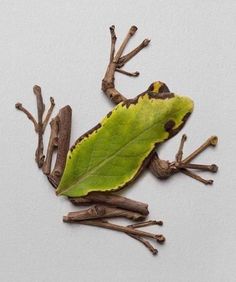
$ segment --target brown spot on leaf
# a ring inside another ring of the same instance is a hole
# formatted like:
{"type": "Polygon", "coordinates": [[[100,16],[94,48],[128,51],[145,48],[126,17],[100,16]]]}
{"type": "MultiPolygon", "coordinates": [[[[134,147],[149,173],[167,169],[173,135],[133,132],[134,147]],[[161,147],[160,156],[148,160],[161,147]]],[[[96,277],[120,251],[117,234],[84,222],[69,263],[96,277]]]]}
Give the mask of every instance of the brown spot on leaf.
{"type": "Polygon", "coordinates": [[[173,98],[174,96],[174,94],[169,92],[162,93],[148,92],[149,97],[156,99],[166,99],[173,98]]]}
{"type": "Polygon", "coordinates": [[[107,114],[107,118],[108,118],[112,115],[112,111],[111,111],[107,114]]]}
{"type": "Polygon", "coordinates": [[[169,132],[169,136],[168,139],[172,138],[174,136],[182,129],[186,122],[188,118],[191,114],[191,112],[189,112],[183,117],[182,121],[183,121],[177,128],[173,129],[173,128],[168,131],[169,132]]]}
{"type": "Polygon", "coordinates": [[[164,126],[165,130],[168,132],[170,132],[173,128],[175,126],[175,122],[173,120],[169,120],[169,122],[168,120],[164,126]]]}
{"type": "Polygon", "coordinates": [[[70,149],[71,153],[72,153],[76,146],[74,145],[76,144],[72,145],[70,149]]]}

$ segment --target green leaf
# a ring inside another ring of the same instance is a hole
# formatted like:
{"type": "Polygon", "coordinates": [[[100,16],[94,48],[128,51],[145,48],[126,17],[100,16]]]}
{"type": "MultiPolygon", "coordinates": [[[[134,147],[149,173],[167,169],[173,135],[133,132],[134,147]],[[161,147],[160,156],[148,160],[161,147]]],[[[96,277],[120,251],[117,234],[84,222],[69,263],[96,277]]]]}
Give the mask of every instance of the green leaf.
{"type": "Polygon", "coordinates": [[[77,140],[75,144],[68,153],[66,165],[63,176],[57,190],[57,194],[73,197],[77,197],[84,196],[93,191],[110,191],[117,190],[129,183],[140,171],[145,160],[150,154],[155,147],[155,144],[162,142],[170,137],[170,128],[167,128],[167,124],[171,124],[173,131],[183,125],[185,116],[192,112],[193,106],[192,100],[186,97],[176,96],[166,99],[157,99],[155,95],[151,95],[144,93],[135,100],[129,100],[128,102],[119,104],[92,130],[77,140]]]}

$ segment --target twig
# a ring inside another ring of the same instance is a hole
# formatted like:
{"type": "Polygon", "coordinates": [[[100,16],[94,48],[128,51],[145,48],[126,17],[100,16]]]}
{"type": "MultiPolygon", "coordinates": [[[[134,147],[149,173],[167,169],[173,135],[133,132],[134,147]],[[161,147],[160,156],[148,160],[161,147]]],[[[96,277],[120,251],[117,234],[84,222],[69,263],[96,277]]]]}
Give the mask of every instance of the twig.
{"type": "Polygon", "coordinates": [[[31,120],[33,122],[36,134],[38,131],[38,125],[35,119],[31,113],[25,108],[23,106],[21,103],[16,103],[15,105],[16,109],[17,109],[23,112],[24,113],[25,113],[29,120],[31,120]]]}
{"type": "Polygon", "coordinates": [[[122,67],[131,59],[137,54],[144,48],[147,47],[150,42],[150,40],[148,39],[144,39],[142,43],[133,50],[127,54],[121,57],[118,62],[117,67],[117,68],[121,68],[122,67]]]}
{"type": "Polygon", "coordinates": [[[52,119],[50,123],[51,131],[50,137],[47,150],[46,158],[42,169],[44,174],[49,175],[51,171],[51,165],[53,153],[55,149],[58,145],[58,140],[59,122],[59,118],[57,117],[53,119],[52,119]]]}
{"type": "Polygon", "coordinates": [[[111,193],[92,192],[87,195],[88,196],[77,198],[69,198],[71,202],[75,205],[88,205],[100,203],[98,204],[104,204],[115,207],[120,208],[139,213],[143,215],[148,215],[149,213],[147,204],[129,199],[125,197],[111,193]]]}
{"type": "Polygon", "coordinates": [[[36,85],[33,87],[33,91],[36,96],[37,105],[38,119],[38,145],[35,154],[35,159],[37,164],[40,169],[43,165],[45,157],[43,153],[44,146],[43,145],[43,116],[45,108],[45,106],[43,102],[42,94],[41,93],[41,89],[39,86],[36,85]]]}
{"type": "Polygon", "coordinates": [[[59,127],[58,138],[58,147],[57,156],[54,168],[52,172],[48,177],[49,180],[51,184],[55,187],[57,187],[59,183],[63,173],[65,167],[67,154],[69,149],[70,143],[71,125],[72,111],[71,106],[67,105],[60,110],[58,116],[59,127]]]}
{"type": "Polygon", "coordinates": [[[153,225],[157,225],[161,226],[163,225],[163,221],[149,220],[150,221],[146,221],[142,222],[129,225],[128,226],[128,227],[137,228],[149,226],[153,225]]]}
{"type": "Polygon", "coordinates": [[[116,70],[118,62],[120,59],[124,50],[130,39],[135,33],[138,27],[134,26],[133,26],[129,29],[128,33],[122,43],[116,54],[115,53],[115,44],[116,40],[115,31],[115,27],[111,25],[110,29],[111,37],[111,46],[110,59],[109,64],[107,68],[106,73],[102,82],[102,89],[106,96],[110,98],[113,102],[117,104],[121,102],[126,100],[126,98],[116,89],[115,88],[114,83],[115,77],[114,79],[114,74],[116,70]]]}
{"type": "MultiPolygon", "coordinates": [[[[159,243],[164,243],[165,239],[165,238],[163,235],[159,234],[155,234],[148,232],[143,231],[134,229],[134,228],[114,224],[107,221],[101,220],[85,220],[81,221],[77,221],[73,223],[76,223],[100,227],[108,229],[115,230],[119,232],[127,233],[128,234],[137,235],[143,237],[150,238],[155,240],[159,243]]],[[[64,222],[68,222],[66,217],[62,219],[64,222]]]]}
{"type": "Polygon", "coordinates": [[[116,67],[116,71],[123,74],[128,76],[135,77],[139,76],[139,72],[138,71],[131,73],[132,72],[127,72],[127,71],[117,68],[116,67]]]}
{"type": "Polygon", "coordinates": [[[190,163],[182,164],[180,162],[179,168],[185,168],[194,169],[206,171],[212,172],[216,173],[218,170],[218,166],[215,164],[208,165],[196,164],[188,164],[190,163]]]}
{"type": "Polygon", "coordinates": [[[184,173],[186,175],[191,177],[196,180],[201,182],[206,185],[212,185],[214,181],[210,179],[211,180],[207,180],[194,173],[193,172],[188,170],[189,169],[181,169],[180,172],[184,173]]]}
{"type": "Polygon", "coordinates": [[[85,210],[73,212],[70,212],[62,219],[66,222],[72,222],[91,219],[111,218],[118,217],[123,217],[132,220],[136,221],[138,220],[142,220],[146,217],[145,216],[139,213],[127,210],[99,205],[95,205],[85,210]]]}
{"type": "Polygon", "coordinates": [[[129,234],[128,233],[126,234],[133,238],[142,243],[153,255],[157,255],[158,251],[157,249],[152,246],[150,242],[137,235],[129,234]]]}
{"type": "Polygon", "coordinates": [[[115,27],[113,24],[110,28],[111,40],[111,47],[110,58],[110,62],[111,64],[114,58],[115,50],[115,44],[117,39],[116,36],[115,31],[115,27]]]}
{"type": "Polygon", "coordinates": [[[163,178],[164,179],[178,172],[181,172],[186,175],[191,177],[196,180],[201,182],[207,185],[213,184],[213,180],[207,180],[203,178],[195,173],[189,170],[190,169],[206,171],[212,172],[214,173],[218,171],[218,166],[215,164],[208,165],[202,164],[195,164],[189,163],[196,157],[210,146],[216,146],[218,139],[215,135],[209,138],[199,147],[196,150],[183,160],[182,161],[183,153],[183,147],[185,142],[187,138],[186,135],[183,135],[180,144],[178,151],[176,155],[176,160],[172,162],[161,160],[157,154],[153,156],[149,164],[149,167],[152,173],[159,178],[163,178]]]}
{"type": "Polygon", "coordinates": [[[43,122],[43,132],[44,132],[50,118],[53,111],[53,109],[55,105],[55,103],[53,97],[50,97],[50,104],[51,102],[50,108],[49,108],[46,116],[43,122]]]}
{"type": "Polygon", "coordinates": [[[182,161],[182,163],[186,164],[187,163],[188,163],[194,159],[196,157],[202,152],[206,149],[211,146],[216,146],[216,145],[218,141],[218,140],[217,136],[212,136],[205,141],[207,142],[205,142],[197,149],[195,151],[182,161]]]}
{"type": "Polygon", "coordinates": [[[176,162],[178,162],[178,163],[182,161],[183,153],[183,149],[185,141],[186,143],[187,137],[184,133],[184,135],[182,135],[182,137],[179,147],[178,151],[175,158],[176,158],[176,162]]]}
{"type": "Polygon", "coordinates": [[[126,36],[118,50],[115,56],[113,61],[114,63],[118,63],[119,60],[122,54],[130,39],[135,33],[137,31],[137,27],[135,26],[131,26],[131,27],[128,32],[126,36]]]}
{"type": "MultiPolygon", "coordinates": [[[[157,225],[162,226],[163,224],[163,222],[162,221],[150,220],[148,221],[146,221],[129,225],[126,227],[134,228],[138,228],[145,227],[153,225],[157,225]]],[[[146,240],[139,236],[135,235],[127,234],[130,236],[135,239],[139,241],[152,252],[153,255],[156,255],[158,252],[158,250],[153,247],[150,242],[146,240]]]]}

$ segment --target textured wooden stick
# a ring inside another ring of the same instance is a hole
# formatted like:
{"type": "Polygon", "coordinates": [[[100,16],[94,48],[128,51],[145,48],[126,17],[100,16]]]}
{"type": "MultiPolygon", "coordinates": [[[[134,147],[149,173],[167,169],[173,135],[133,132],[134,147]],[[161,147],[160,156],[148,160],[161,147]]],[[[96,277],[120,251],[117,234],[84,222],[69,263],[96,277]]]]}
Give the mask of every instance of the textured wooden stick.
{"type": "Polygon", "coordinates": [[[72,203],[76,205],[89,205],[98,203],[100,204],[104,204],[115,207],[120,208],[139,213],[143,215],[148,215],[149,213],[148,209],[148,205],[144,203],[132,200],[122,196],[110,193],[95,192],[91,192],[87,196],[78,198],[69,198],[72,203]]]}
{"type": "Polygon", "coordinates": [[[43,133],[45,130],[47,125],[53,111],[55,104],[53,97],[50,97],[50,104],[51,102],[50,108],[49,108],[46,116],[43,122],[43,133]]]}
{"type": "Polygon", "coordinates": [[[23,112],[27,116],[29,120],[31,120],[34,126],[36,134],[38,131],[38,125],[35,119],[31,113],[25,108],[23,107],[22,103],[16,103],[15,106],[16,110],[17,108],[18,110],[23,112]]]}
{"type": "Polygon", "coordinates": [[[140,45],[133,50],[127,54],[121,57],[120,58],[117,65],[117,68],[121,68],[122,67],[137,54],[150,43],[150,40],[149,39],[145,39],[140,45]]]}
{"type": "Polygon", "coordinates": [[[187,137],[184,133],[184,135],[182,135],[181,141],[179,147],[179,148],[175,157],[176,158],[176,162],[178,162],[178,163],[182,161],[183,153],[183,148],[185,143],[187,139],[187,137]]]}
{"type": "Polygon", "coordinates": [[[157,249],[152,246],[150,242],[139,236],[138,235],[130,234],[127,233],[127,235],[128,235],[133,238],[142,243],[153,255],[157,255],[158,251],[157,249]]]}
{"type": "Polygon", "coordinates": [[[182,169],[179,171],[183,173],[188,176],[189,176],[198,181],[201,182],[206,185],[212,185],[214,181],[210,179],[208,180],[205,179],[196,174],[191,171],[187,169],[182,169]]]}
{"type": "Polygon", "coordinates": [[[132,220],[136,221],[145,219],[145,216],[139,213],[126,210],[112,207],[109,207],[101,205],[95,205],[87,209],[74,212],[70,212],[66,215],[68,216],[63,217],[63,221],[68,222],[72,222],[91,219],[112,218],[119,217],[123,217],[132,220]]]}
{"type": "Polygon", "coordinates": [[[40,169],[43,165],[45,157],[43,153],[44,146],[43,145],[43,116],[45,108],[45,106],[43,102],[42,94],[41,93],[41,89],[39,86],[35,85],[33,88],[33,91],[36,97],[37,104],[38,120],[37,127],[38,131],[38,145],[35,154],[35,158],[37,164],[40,169]]]}
{"type": "Polygon", "coordinates": [[[129,225],[127,226],[130,227],[135,228],[139,228],[153,225],[157,225],[161,226],[163,225],[163,221],[149,220],[150,221],[146,221],[142,222],[129,225]]]}
{"type": "Polygon", "coordinates": [[[115,103],[117,104],[121,102],[126,100],[126,98],[116,89],[115,88],[114,83],[115,77],[114,79],[114,74],[116,70],[117,66],[117,64],[124,50],[130,39],[135,33],[138,27],[134,26],[133,26],[129,29],[128,33],[122,43],[116,54],[115,53],[115,43],[116,39],[115,32],[115,27],[111,25],[110,29],[111,37],[111,46],[110,61],[108,66],[104,77],[102,83],[102,89],[106,95],[108,97],[115,103]]]}
{"type": "Polygon", "coordinates": [[[54,168],[52,172],[48,177],[49,180],[54,187],[57,187],[59,183],[63,173],[65,167],[67,154],[69,149],[70,143],[71,125],[72,111],[71,106],[67,105],[60,110],[58,116],[59,122],[58,143],[58,147],[57,156],[54,168]]]}
{"type": "Polygon", "coordinates": [[[40,86],[35,85],[33,88],[33,91],[36,97],[37,109],[37,114],[38,118],[37,122],[36,120],[33,116],[27,109],[23,107],[21,103],[16,103],[15,106],[17,109],[21,111],[33,122],[35,130],[38,135],[38,143],[37,148],[35,154],[35,159],[38,166],[40,168],[43,166],[45,157],[43,153],[44,148],[43,141],[43,135],[46,128],[48,122],[51,116],[55,104],[54,100],[51,96],[50,99],[51,104],[46,116],[45,120],[43,122],[43,115],[45,110],[45,106],[43,102],[43,99],[41,90],[40,86]]]}
{"type": "Polygon", "coordinates": [[[111,45],[110,58],[110,62],[111,64],[114,58],[115,52],[115,45],[117,37],[116,36],[115,31],[115,27],[114,25],[110,27],[111,41],[111,45]]]}
{"type": "Polygon", "coordinates": [[[58,145],[58,140],[59,122],[59,118],[57,117],[53,119],[52,119],[51,123],[50,121],[51,132],[49,141],[47,151],[46,158],[42,169],[44,174],[47,175],[49,175],[51,171],[51,165],[53,153],[55,149],[58,145]]]}
{"type": "Polygon", "coordinates": [[[123,53],[124,50],[130,39],[135,33],[137,31],[137,27],[135,26],[131,26],[131,27],[128,32],[126,36],[118,50],[114,58],[114,63],[118,63],[118,62],[120,58],[123,53]]]}
{"type": "Polygon", "coordinates": [[[159,243],[164,243],[165,239],[165,238],[163,235],[159,234],[155,234],[148,232],[143,231],[132,228],[131,227],[123,226],[111,223],[107,221],[101,220],[83,220],[76,223],[87,225],[95,226],[113,230],[117,230],[115,231],[126,233],[143,237],[150,238],[155,240],[159,243]]]}
{"type": "Polygon", "coordinates": [[[189,163],[201,153],[209,147],[211,146],[215,147],[218,141],[218,137],[216,136],[211,136],[211,137],[207,139],[204,143],[191,154],[181,162],[184,164],[189,163]]]}
{"type": "Polygon", "coordinates": [[[124,70],[122,69],[116,68],[116,72],[118,72],[128,76],[135,77],[139,76],[139,72],[137,71],[132,73],[124,70]]]}
{"type": "Polygon", "coordinates": [[[181,164],[177,167],[189,169],[194,169],[206,171],[212,172],[216,173],[218,170],[218,166],[215,164],[208,165],[196,164],[188,164],[190,163],[183,164],[179,163],[181,164]]]}

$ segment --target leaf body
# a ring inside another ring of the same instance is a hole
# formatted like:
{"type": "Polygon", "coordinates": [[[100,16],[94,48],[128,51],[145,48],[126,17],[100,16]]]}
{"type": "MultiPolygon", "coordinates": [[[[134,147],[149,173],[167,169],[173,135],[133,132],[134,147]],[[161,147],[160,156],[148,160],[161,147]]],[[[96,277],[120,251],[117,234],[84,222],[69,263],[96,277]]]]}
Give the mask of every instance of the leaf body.
{"type": "Polygon", "coordinates": [[[164,141],[169,138],[172,133],[182,126],[185,121],[185,117],[191,113],[193,109],[193,103],[191,99],[183,96],[176,96],[166,99],[158,99],[147,92],[134,99],[118,104],[95,128],[77,140],[75,144],[68,153],[66,165],[62,178],[57,190],[57,194],[73,197],[77,197],[84,196],[93,191],[112,191],[117,190],[123,187],[133,180],[140,172],[145,161],[154,149],[156,144],[164,141]]]}

